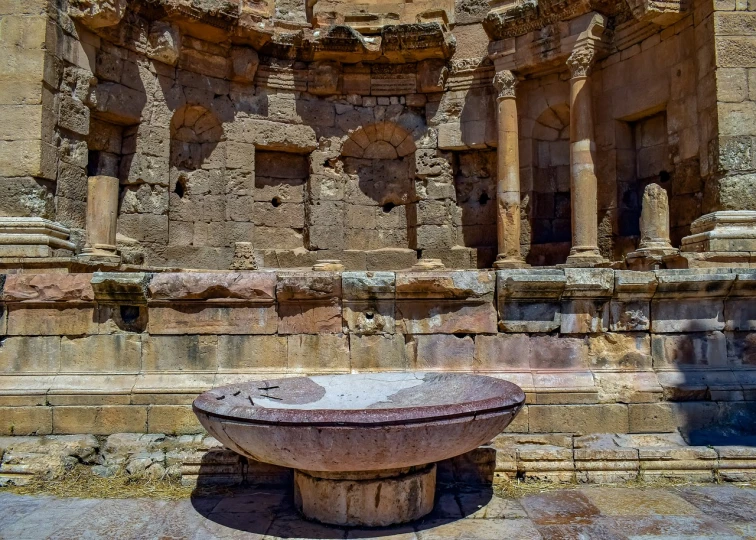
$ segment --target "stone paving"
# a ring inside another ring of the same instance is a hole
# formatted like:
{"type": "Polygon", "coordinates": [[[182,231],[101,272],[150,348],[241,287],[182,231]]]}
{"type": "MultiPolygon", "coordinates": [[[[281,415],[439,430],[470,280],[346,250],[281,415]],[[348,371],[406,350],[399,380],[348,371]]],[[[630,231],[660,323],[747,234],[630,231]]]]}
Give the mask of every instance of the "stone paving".
{"type": "Polygon", "coordinates": [[[232,495],[194,497],[190,500],[172,501],[145,499],[63,499],[46,496],[29,496],[0,492],[0,539],[82,539],[109,538],[132,539],[275,539],[279,538],[326,539],[379,538],[409,540],[492,539],[585,539],[589,540],[666,539],[756,539],[756,488],[711,485],[662,488],[618,487],[589,487],[544,492],[515,499],[502,498],[491,493],[490,489],[465,488],[440,492],[434,513],[424,519],[407,526],[368,530],[329,527],[305,521],[294,511],[289,494],[281,489],[251,489],[235,491],[232,495]]]}

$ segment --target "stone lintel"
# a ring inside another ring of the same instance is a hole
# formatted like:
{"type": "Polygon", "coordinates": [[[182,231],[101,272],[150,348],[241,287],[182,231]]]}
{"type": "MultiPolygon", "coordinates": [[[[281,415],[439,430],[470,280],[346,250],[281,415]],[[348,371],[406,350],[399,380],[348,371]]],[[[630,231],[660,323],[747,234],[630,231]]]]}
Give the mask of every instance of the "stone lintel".
{"type": "Polygon", "coordinates": [[[342,296],[342,281],[341,274],[336,272],[304,271],[288,271],[272,274],[277,278],[275,291],[277,302],[282,303],[291,302],[295,303],[304,302],[328,302],[334,300],[339,301],[342,296]]]}
{"type": "Polygon", "coordinates": [[[149,284],[148,291],[150,303],[161,302],[187,302],[234,303],[242,302],[265,303],[274,303],[276,298],[276,274],[272,272],[222,272],[218,273],[200,272],[185,272],[180,273],[163,273],[155,274],[149,284]]]}
{"type": "Polygon", "coordinates": [[[655,271],[658,280],[658,284],[654,299],[716,297],[723,298],[727,296],[735,281],[737,275],[724,269],[714,269],[710,270],[659,270],[655,271]]]}
{"type": "Polygon", "coordinates": [[[563,270],[534,270],[519,269],[515,270],[505,270],[497,271],[497,281],[498,297],[500,302],[519,299],[527,300],[531,299],[538,300],[557,299],[561,298],[566,282],[566,278],[563,270]]]}
{"type": "Polygon", "coordinates": [[[345,301],[393,300],[395,296],[395,290],[396,278],[394,272],[368,271],[364,272],[342,272],[342,283],[343,297],[345,301]]]}
{"type": "Polygon", "coordinates": [[[473,301],[494,301],[495,275],[493,271],[431,271],[429,272],[396,272],[396,300],[439,299],[473,301]]]}
{"type": "Polygon", "coordinates": [[[90,304],[95,301],[94,291],[91,284],[92,274],[56,274],[11,274],[6,276],[3,291],[3,302],[8,303],[39,304],[70,303],[83,303],[90,304]]]}
{"type": "Polygon", "coordinates": [[[614,270],[605,268],[564,268],[566,283],[563,298],[607,298],[612,296],[614,289],[614,270]]]}
{"type": "Polygon", "coordinates": [[[130,273],[110,272],[95,272],[92,278],[91,282],[94,292],[96,301],[100,303],[135,304],[147,304],[147,288],[152,275],[147,273],[139,272],[130,273]]]}
{"type": "Polygon", "coordinates": [[[619,298],[624,299],[649,299],[654,296],[658,283],[656,275],[652,272],[620,271],[615,271],[614,295],[619,298]]]}

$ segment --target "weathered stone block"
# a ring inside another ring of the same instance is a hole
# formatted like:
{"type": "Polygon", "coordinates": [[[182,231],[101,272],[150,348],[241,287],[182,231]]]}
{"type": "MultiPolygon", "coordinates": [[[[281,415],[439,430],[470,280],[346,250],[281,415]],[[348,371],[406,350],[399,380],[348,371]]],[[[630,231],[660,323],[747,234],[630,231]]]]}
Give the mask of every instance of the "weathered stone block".
{"type": "Polygon", "coordinates": [[[679,426],[678,425],[671,405],[667,403],[646,403],[644,404],[631,404],[628,406],[629,416],[629,433],[658,433],[675,432],[679,426]]]}
{"type": "Polygon", "coordinates": [[[8,308],[8,335],[27,335],[31,336],[54,335],[71,335],[75,336],[98,333],[98,324],[94,307],[85,305],[77,307],[46,307],[26,306],[11,304],[8,308]]]}
{"type": "Polygon", "coordinates": [[[580,298],[576,300],[563,302],[562,309],[560,332],[566,334],[579,334],[604,332],[608,331],[609,325],[609,302],[604,300],[597,300],[580,298]]]}
{"type": "Polygon", "coordinates": [[[547,333],[561,328],[562,315],[561,310],[561,302],[550,302],[546,301],[536,302],[505,300],[499,299],[499,329],[503,332],[517,333],[521,332],[534,333],[547,333]]]}
{"type": "Polygon", "coordinates": [[[652,335],[651,349],[654,367],[658,369],[674,367],[678,368],[698,366],[718,366],[723,367],[727,366],[727,355],[725,335],[719,331],[709,333],[698,333],[671,335],[652,335]]]}
{"type": "Polygon", "coordinates": [[[287,338],[280,336],[244,336],[222,335],[218,337],[218,366],[221,371],[271,371],[281,373],[287,370],[287,338]]]}
{"type": "Polygon", "coordinates": [[[345,301],[343,305],[343,314],[344,322],[349,331],[353,333],[366,335],[373,334],[394,334],[396,325],[395,318],[395,305],[393,300],[377,300],[373,301],[345,301]]]}
{"type": "Polygon", "coordinates": [[[659,300],[653,301],[651,305],[652,314],[651,331],[658,333],[701,332],[720,330],[725,329],[724,302],[718,299],[699,298],[688,300],[679,299],[659,300]]]}
{"type": "Polygon", "coordinates": [[[588,359],[592,368],[599,370],[625,370],[630,371],[651,370],[652,366],[651,345],[650,337],[644,333],[607,333],[595,336],[587,338],[588,352],[588,359]]]}
{"type": "Polygon", "coordinates": [[[293,372],[309,373],[336,372],[348,372],[350,368],[349,341],[347,336],[342,334],[322,334],[318,335],[294,335],[288,337],[288,369],[293,372]]]}
{"type": "Polygon", "coordinates": [[[218,300],[224,302],[236,300],[245,301],[275,302],[276,274],[269,272],[229,272],[225,273],[161,273],[154,276],[149,285],[149,296],[152,301],[189,301],[193,300],[206,301],[218,300]]]}
{"type": "Polygon", "coordinates": [[[142,370],[148,372],[159,372],[163,371],[178,372],[184,371],[191,372],[209,371],[213,373],[217,370],[219,362],[217,350],[218,340],[215,336],[199,336],[195,335],[177,336],[163,336],[149,335],[144,337],[142,345],[142,370]]]}
{"type": "Polygon", "coordinates": [[[612,299],[610,303],[610,320],[609,329],[613,332],[628,332],[645,331],[649,330],[651,317],[650,310],[650,302],[647,300],[628,300],[612,299]]]}
{"type": "Polygon", "coordinates": [[[204,429],[199,422],[190,405],[179,405],[175,406],[165,405],[152,405],[147,410],[147,433],[155,433],[173,435],[182,435],[200,433],[204,433],[204,429]]]}
{"type": "Polygon", "coordinates": [[[396,310],[397,324],[400,332],[408,334],[431,334],[478,333],[493,334],[497,331],[496,311],[492,302],[483,303],[461,302],[438,300],[409,300],[411,301],[396,301],[396,310]]]}
{"type": "Polygon", "coordinates": [[[493,372],[512,371],[530,371],[530,349],[531,341],[528,335],[514,335],[476,336],[473,369],[477,371],[489,371],[493,372]]]}
{"type": "Polygon", "coordinates": [[[406,370],[411,368],[407,357],[404,337],[400,335],[360,335],[350,334],[349,339],[350,347],[351,369],[357,371],[379,371],[406,370]]]}
{"type": "Polygon", "coordinates": [[[98,435],[105,435],[128,432],[135,433],[143,433],[147,431],[147,407],[143,406],[125,405],[127,406],[61,406],[53,408],[53,433],[60,434],[73,434],[88,433],[98,435]]]}
{"type": "Polygon", "coordinates": [[[395,295],[395,274],[392,272],[344,272],[342,275],[342,282],[343,296],[345,300],[393,300],[395,295]]]}
{"type": "Polygon", "coordinates": [[[368,270],[388,270],[407,269],[413,266],[417,261],[417,252],[411,249],[397,248],[383,248],[366,252],[366,264],[368,270]]]}
{"type": "Polygon", "coordinates": [[[27,337],[9,337],[3,340],[0,350],[0,373],[56,373],[60,366],[60,338],[56,336],[41,336],[27,337]]]}
{"type": "Polygon", "coordinates": [[[469,336],[458,337],[453,335],[436,334],[412,336],[409,351],[414,364],[414,368],[420,370],[443,371],[472,371],[474,352],[474,339],[469,336]]]}
{"type": "Polygon", "coordinates": [[[94,335],[79,337],[62,337],[60,347],[60,371],[80,373],[86,372],[125,373],[138,373],[141,368],[141,335],[114,334],[112,335],[94,335]]]}
{"type": "Polygon", "coordinates": [[[598,405],[563,405],[558,407],[547,405],[529,405],[529,428],[531,433],[571,433],[580,434],[603,433],[627,433],[629,426],[628,410],[626,405],[618,404],[602,404],[598,405]]]}
{"type": "Polygon", "coordinates": [[[148,331],[153,334],[274,334],[278,327],[278,316],[274,305],[235,305],[221,306],[208,303],[182,303],[168,306],[150,306],[149,311],[148,331]]]}
{"type": "Polygon", "coordinates": [[[52,407],[46,407],[38,406],[36,407],[0,407],[0,434],[5,435],[23,436],[32,435],[45,435],[53,432],[52,425],[52,407]]]}
{"type": "Polygon", "coordinates": [[[3,290],[3,301],[14,303],[19,302],[36,303],[81,302],[88,303],[94,301],[94,292],[91,284],[92,274],[61,274],[52,273],[48,274],[12,274],[7,276],[3,290]]]}

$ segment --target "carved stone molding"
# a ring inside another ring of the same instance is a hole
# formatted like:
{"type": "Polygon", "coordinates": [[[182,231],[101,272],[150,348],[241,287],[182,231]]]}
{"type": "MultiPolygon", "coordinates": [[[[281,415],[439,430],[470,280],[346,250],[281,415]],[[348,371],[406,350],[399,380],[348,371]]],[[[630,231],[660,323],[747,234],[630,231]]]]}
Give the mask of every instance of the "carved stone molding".
{"type": "Polygon", "coordinates": [[[567,60],[568,67],[570,68],[573,78],[580,77],[586,77],[589,75],[592,68],[595,57],[595,51],[593,47],[582,47],[575,50],[567,60]]]}
{"type": "Polygon", "coordinates": [[[516,76],[510,70],[503,70],[496,73],[493,80],[494,87],[499,91],[498,99],[503,99],[513,97],[515,97],[515,93],[518,80],[516,76]]]}

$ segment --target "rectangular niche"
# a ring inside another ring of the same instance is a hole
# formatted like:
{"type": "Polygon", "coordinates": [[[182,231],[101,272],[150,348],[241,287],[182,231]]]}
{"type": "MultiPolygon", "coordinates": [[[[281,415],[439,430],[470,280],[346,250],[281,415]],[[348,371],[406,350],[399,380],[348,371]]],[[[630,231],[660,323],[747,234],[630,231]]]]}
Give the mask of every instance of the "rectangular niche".
{"type": "MultiPolygon", "coordinates": [[[[655,182],[670,192],[672,173],[672,166],[668,141],[666,112],[662,112],[631,122],[618,122],[616,131],[618,208],[619,209],[618,232],[620,237],[639,237],[639,223],[643,193],[647,185],[655,182]]],[[[670,196],[671,207],[675,206],[670,196]]]]}
{"type": "Polygon", "coordinates": [[[304,197],[306,184],[309,173],[309,155],[272,151],[259,151],[255,151],[255,172],[253,221],[255,225],[255,247],[259,249],[291,249],[303,247],[303,233],[305,216],[304,197]]]}

